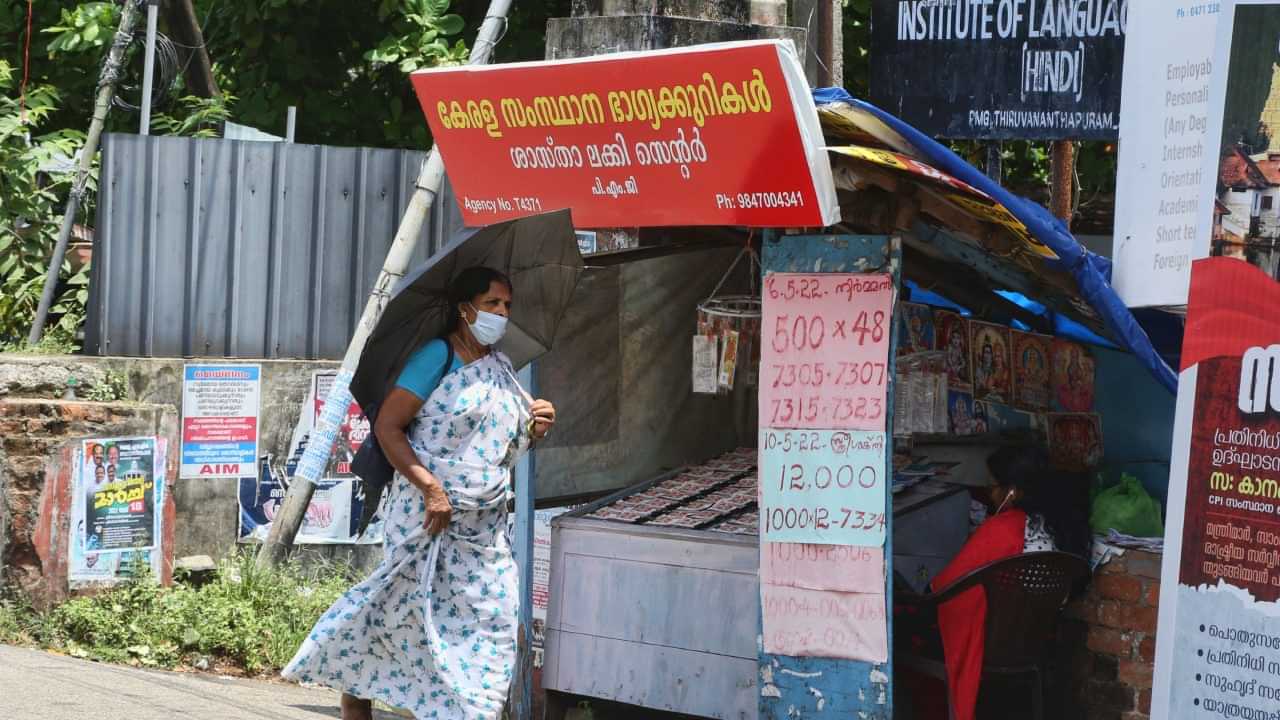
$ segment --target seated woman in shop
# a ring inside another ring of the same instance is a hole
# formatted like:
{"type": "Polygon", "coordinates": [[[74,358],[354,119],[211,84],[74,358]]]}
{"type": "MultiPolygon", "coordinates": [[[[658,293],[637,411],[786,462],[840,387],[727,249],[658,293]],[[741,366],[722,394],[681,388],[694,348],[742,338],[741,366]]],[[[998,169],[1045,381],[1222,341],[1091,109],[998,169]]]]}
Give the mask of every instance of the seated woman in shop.
{"type": "MultiPolygon", "coordinates": [[[[986,500],[995,511],[975,531],[957,555],[931,583],[934,592],[945,588],[974,570],[995,561],[1025,553],[1056,550],[1087,557],[1090,539],[1084,503],[1073,495],[1085,486],[1083,479],[1051,470],[1046,453],[1035,447],[1003,447],[987,458],[987,465],[992,481],[986,500]]],[[[948,678],[949,700],[954,720],[973,720],[983,664],[986,612],[985,590],[976,586],[938,607],[938,626],[948,678]]]]}

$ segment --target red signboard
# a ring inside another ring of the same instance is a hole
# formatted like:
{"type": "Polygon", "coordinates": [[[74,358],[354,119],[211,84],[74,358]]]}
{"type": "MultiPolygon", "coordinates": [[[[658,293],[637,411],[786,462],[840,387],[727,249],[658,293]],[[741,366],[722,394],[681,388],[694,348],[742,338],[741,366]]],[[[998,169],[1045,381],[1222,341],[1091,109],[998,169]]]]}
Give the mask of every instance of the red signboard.
{"type": "Polygon", "coordinates": [[[411,76],[467,225],[481,225],[569,207],[579,228],[702,225],[732,225],[762,227],[824,227],[839,222],[839,209],[816,113],[799,61],[785,43],[758,41],[653,52],[616,54],[579,60],[438,69],[418,72],[411,76]]]}

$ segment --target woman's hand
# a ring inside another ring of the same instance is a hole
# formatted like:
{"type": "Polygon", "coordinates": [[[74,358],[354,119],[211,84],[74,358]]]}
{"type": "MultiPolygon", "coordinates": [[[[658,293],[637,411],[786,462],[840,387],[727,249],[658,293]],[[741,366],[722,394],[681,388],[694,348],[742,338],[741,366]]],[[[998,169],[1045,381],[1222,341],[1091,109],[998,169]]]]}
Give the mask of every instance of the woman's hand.
{"type": "Polygon", "coordinates": [[[451,521],[452,507],[443,488],[438,481],[434,479],[422,487],[422,491],[425,498],[426,509],[424,525],[429,534],[436,535],[447,529],[451,521]]]}
{"type": "Polygon", "coordinates": [[[544,399],[538,399],[533,402],[530,407],[534,422],[533,435],[534,439],[541,439],[546,436],[555,422],[556,412],[552,403],[544,399]]]}

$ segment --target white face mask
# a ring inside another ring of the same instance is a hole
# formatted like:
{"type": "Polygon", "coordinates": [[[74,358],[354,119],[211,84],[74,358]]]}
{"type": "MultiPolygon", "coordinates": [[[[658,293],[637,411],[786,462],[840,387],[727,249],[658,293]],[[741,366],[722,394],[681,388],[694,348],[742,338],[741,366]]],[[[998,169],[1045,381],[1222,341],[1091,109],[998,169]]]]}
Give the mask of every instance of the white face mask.
{"type": "Polygon", "coordinates": [[[467,324],[475,340],[486,346],[492,346],[501,340],[505,333],[508,319],[500,315],[484,311],[480,311],[471,305],[476,314],[476,320],[467,324]]]}

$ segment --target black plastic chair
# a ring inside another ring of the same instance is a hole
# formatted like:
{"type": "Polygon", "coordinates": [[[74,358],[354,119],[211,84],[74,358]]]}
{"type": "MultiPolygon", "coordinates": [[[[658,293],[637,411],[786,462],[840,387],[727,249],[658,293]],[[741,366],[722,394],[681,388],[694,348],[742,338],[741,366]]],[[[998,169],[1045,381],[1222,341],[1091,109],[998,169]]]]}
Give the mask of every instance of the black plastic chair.
{"type": "MultiPolygon", "coordinates": [[[[997,618],[997,622],[986,622],[983,669],[983,680],[989,675],[1033,675],[1032,719],[1037,720],[1044,718],[1043,663],[1059,616],[1077,582],[1089,575],[1090,569],[1085,559],[1066,553],[1053,551],[1028,553],[996,561],[976,569],[939,591],[927,595],[897,594],[894,601],[924,609],[933,608],[974,587],[985,588],[988,619],[997,618]]],[[[941,657],[896,653],[895,663],[947,682],[946,669],[941,657]]],[[[954,715],[948,696],[949,714],[954,715]]]]}

